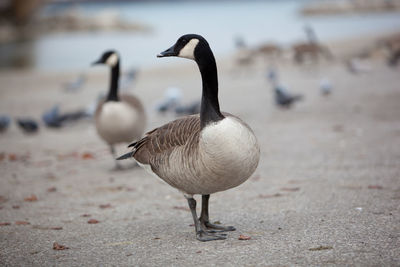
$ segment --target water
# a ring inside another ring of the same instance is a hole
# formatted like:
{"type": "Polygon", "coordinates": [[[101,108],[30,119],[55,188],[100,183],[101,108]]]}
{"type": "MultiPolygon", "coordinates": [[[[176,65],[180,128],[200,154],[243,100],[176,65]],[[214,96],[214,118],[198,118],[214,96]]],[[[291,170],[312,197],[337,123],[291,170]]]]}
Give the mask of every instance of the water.
{"type": "MultiPolygon", "coordinates": [[[[160,2],[110,3],[82,4],[77,7],[85,14],[91,15],[106,9],[113,9],[120,13],[122,18],[130,21],[139,22],[150,26],[153,30],[149,33],[123,32],[83,33],[62,33],[45,36],[35,41],[32,46],[33,67],[43,70],[85,70],[104,50],[112,48],[118,50],[122,56],[123,66],[135,66],[144,68],[162,64],[170,63],[170,61],[157,60],[156,54],[170,47],[180,35],[187,33],[197,33],[203,35],[209,42],[217,58],[227,55],[234,50],[234,36],[242,36],[249,45],[257,45],[267,41],[273,41],[285,45],[300,40],[305,40],[304,25],[312,25],[320,40],[327,41],[362,34],[400,29],[400,13],[372,14],[311,17],[302,17],[298,12],[299,8],[307,1],[236,1],[160,2]]],[[[43,13],[49,12],[55,7],[51,5],[45,9],[43,13]]]]}

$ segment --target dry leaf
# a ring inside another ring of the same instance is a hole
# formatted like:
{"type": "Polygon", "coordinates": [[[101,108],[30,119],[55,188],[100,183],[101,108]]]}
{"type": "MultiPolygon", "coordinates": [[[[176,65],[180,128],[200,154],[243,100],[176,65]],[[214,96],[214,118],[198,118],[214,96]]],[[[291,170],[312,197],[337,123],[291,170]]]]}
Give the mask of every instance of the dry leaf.
{"type": "Polygon", "coordinates": [[[99,221],[95,219],[90,219],[87,223],[91,224],[95,224],[99,223],[99,221]]]}
{"type": "Polygon", "coordinates": [[[92,153],[86,152],[82,154],[82,159],[94,159],[94,157],[92,153]]]}
{"type": "Polygon", "coordinates": [[[81,217],[90,217],[92,215],[88,214],[82,214],[81,217]]]}
{"type": "Polygon", "coordinates": [[[36,225],[32,226],[33,229],[46,230],[61,230],[64,228],[60,227],[51,227],[45,226],[36,225]]]}
{"type": "Polygon", "coordinates": [[[20,206],[18,205],[13,205],[12,208],[15,209],[20,209],[20,206]]]}
{"type": "Polygon", "coordinates": [[[383,187],[379,185],[370,185],[369,184],[368,189],[383,189],[383,187]]]}
{"type": "Polygon", "coordinates": [[[312,251],[316,251],[325,250],[333,249],[333,247],[331,246],[320,246],[315,248],[311,248],[308,250],[312,251]]]}
{"type": "Polygon", "coordinates": [[[35,196],[37,195],[32,194],[31,196],[24,198],[24,201],[31,202],[37,201],[39,199],[35,196]]]}
{"type": "Polygon", "coordinates": [[[30,223],[26,221],[16,221],[15,224],[18,225],[29,225],[30,223]]]}
{"type": "Polygon", "coordinates": [[[0,203],[3,203],[7,201],[7,199],[5,197],[1,196],[0,197],[0,203]]]}
{"type": "Polygon", "coordinates": [[[257,197],[262,198],[268,198],[279,197],[283,196],[283,195],[279,193],[274,193],[276,194],[267,195],[261,194],[257,197]]]}
{"type": "Polygon", "coordinates": [[[54,242],[53,245],[53,250],[62,250],[69,249],[69,247],[62,245],[61,245],[56,242],[54,242]]]}
{"type": "Polygon", "coordinates": [[[238,239],[239,240],[249,240],[252,238],[250,236],[242,235],[240,235],[238,239]]]}
{"type": "Polygon", "coordinates": [[[10,161],[16,161],[17,159],[17,158],[16,154],[11,153],[11,154],[8,155],[9,162],[10,161]]]}
{"type": "Polygon", "coordinates": [[[51,187],[47,189],[47,192],[56,192],[57,190],[57,188],[55,187],[51,187]]]}
{"type": "Polygon", "coordinates": [[[293,192],[298,191],[301,189],[299,187],[289,188],[283,187],[285,188],[281,188],[282,191],[286,191],[293,192]]]}
{"type": "Polygon", "coordinates": [[[2,222],[1,224],[0,222],[0,226],[7,226],[12,224],[8,222],[2,222]]]}
{"type": "Polygon", "coordinates": [[[111,208],[112,207],[111,204],[102,204],[98,206],[102,209],[111,208]]]}

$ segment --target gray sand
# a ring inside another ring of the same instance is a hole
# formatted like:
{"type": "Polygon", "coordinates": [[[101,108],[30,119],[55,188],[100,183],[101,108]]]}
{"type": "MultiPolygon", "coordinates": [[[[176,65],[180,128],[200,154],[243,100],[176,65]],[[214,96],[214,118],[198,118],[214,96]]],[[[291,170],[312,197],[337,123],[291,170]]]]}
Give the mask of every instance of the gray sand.
{"type": "MultiPolygon", "coordinates": [[[[99,138],[91,121],[85,121],[57,130],[42,127],[37,135],[25,135],[14,125],[0,136],[0,151],[4,157],[0,162],[0,223],[11,223],[0,227],[0,265],[13,266],[186,266],[190,265],[241,266],[324,266],[328,265],[400,266],[400,69],[390,69],[379,59],[375,60],[369,73],[357,75],[349,74],[342,63],[322,63],[315,67],[300,68],[288,63],[280,66],[282,80],[291,91],[305,94],[305,99],[290,110],[281,110],[274,107],[271,90],[265,78],[266,66],[261,63],[246,69],[234,68],[230,60],[217,59],[219,64],[220,100],[222,110],[238,115],[252,127],[260,141],[262,156],[256,173],[242,186],[210,196],[210,219],[238,228],[235,232],[229,232],[226,240],[202,243],[195,239],[192,219],[185,200],[179,192],[139,168],[129,168],[134,162],[124,162],[125,171],[112,171],[113,162],[106,146],[99,138]],[[318,91],[319,79],[329,77],[335,87],[332,95],[323,98],[318,91]],[[68,246],[68,250],[53,250],[53,242],[68,246]],[[33,194],[37,196],[38,201],[23,201],[33,194]],[[238,240],[239,235],[251,236],[251,240],[238,240]],[[90,219],[99,220],[98,224],[87,224],[90,219]],[[16,221],[26,221],[29,225],[19,225],[16,221]],[[18,159],[12,162],[13,153],[18,159]],[[56,192],[48,192],[53,186],[56,192]]],[[[56,102],[62,103],[62,110],[69,110],[89,104],[100,91],[106,91],[108,71],[92,71],[82,93],[70,94],[61,91],[59,83],[72,78],[78,74],[48,74],[32,72],[0,72],[0,112],[16,116],[30,114],[38,119],[42,111],[56,102]]],[[[172,85],[182,88],[187,103],[199,96],[201,87],[197,66],[183,60],[165,59],[171,61],[171,68],[146,70],[140,73],[133,92],[143,100],[149,114],[148,130],[173,119],[172,115],[161,116],[154,112],[153,106],[162,96],[165,88],[172,85]]],[[[121,154],[127,150],[123,144],[118,149],[121,154]]]]}

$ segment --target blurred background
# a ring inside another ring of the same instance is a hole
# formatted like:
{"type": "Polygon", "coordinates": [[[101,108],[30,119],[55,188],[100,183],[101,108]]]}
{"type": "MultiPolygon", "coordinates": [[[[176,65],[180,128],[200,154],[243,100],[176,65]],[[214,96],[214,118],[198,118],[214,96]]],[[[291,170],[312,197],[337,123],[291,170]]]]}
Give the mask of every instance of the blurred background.
{"type": "Polygon", "coordinates": [[[400,0],[244,0],[104,1],[30,0],[0,0],[0,266],[104,266],[161,266],[227,266],[399,266],[400,185],[400,141],[400,0]],[[109,146],[97,133],[95,125],[96,108],[112,86],[109,66],[90,66],[108,49],[116,49],[121,57],[121,73],[114,72],[114,82],[119,78],[119,93],[133,93],[142,103],[147,117],[146,132],[181,116],[199,112],[202,81],[196,63],[182,58],[156,58],[157,54],[173,45],[180,36],[187,33],[202,34],[209,42],[217,61],[221,110],[237,115],[252,127],[260,143],[261,159],[255,174],[240,187],[212,196],[214,219],[237,226],[237,232],[229,233],[227,242],[202,244],[196,243],[186,202],[176,190],[149,176],[143,169],[134,167],[134,161],[122,161],[123,171],[114,172],[114,156],[128,152],[127,143],[118,144],[115,155],[111,155],[109,146]],[[251,237],[250,241],[238,241],[239,233],[251,237]],[[55,244],[66,245],[70,250],[57,251],[55,244]]]}
{"type": "Polygon", "coordinates": [[[238,41],[248,46],[259,46],[265,43],[274,43],[286,48],[295,42],[303,41],[307,39],[304,27],[312,27],[319,40],[330,41],[363,34],[389,32],[400,28],[400,0],[327,0],[323,1],[303,0],[299,1],[289,0],[215,1],[148,1],[40,0],[0,0],[0,65],[1,69],[14,68],[30,68],[47,71],[84,70],[90,62],[106,49],[114,48],[124,55],[126,64],[140,66],[145,68],[158,64],[165,64],[165,61],[156,61],[155,56],[161,48],[175,41],[176,37],[186,33],[198,33],[204,35],[212,45],[214,53],[219,56],[228,55],[237,49],[238,41]]]}

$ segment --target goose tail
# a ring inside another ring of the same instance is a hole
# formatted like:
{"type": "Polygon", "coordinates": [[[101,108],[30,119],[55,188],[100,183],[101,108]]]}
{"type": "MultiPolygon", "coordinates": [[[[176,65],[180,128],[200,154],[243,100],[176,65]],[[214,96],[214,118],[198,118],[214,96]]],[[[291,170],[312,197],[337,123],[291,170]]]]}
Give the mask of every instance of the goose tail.
{"type": "Polygon", "coordinates": [[[132,158],[134,154],[134,151],[130,151],[132,152],[129,152],[117,158],[116,160],[122,160],[132,158]]]}

